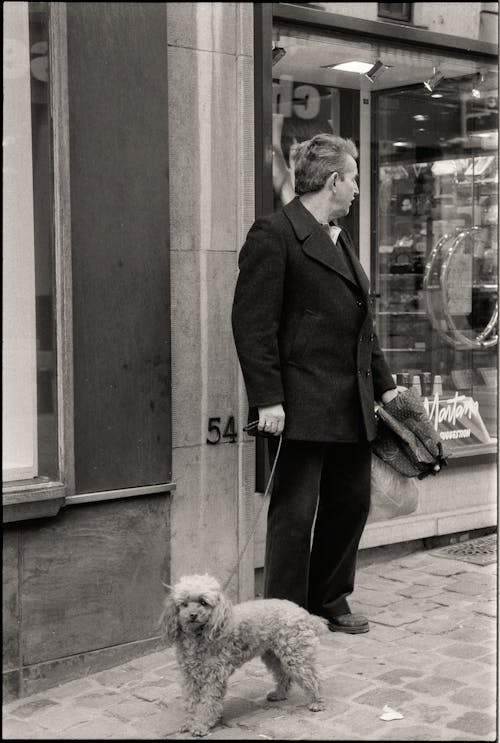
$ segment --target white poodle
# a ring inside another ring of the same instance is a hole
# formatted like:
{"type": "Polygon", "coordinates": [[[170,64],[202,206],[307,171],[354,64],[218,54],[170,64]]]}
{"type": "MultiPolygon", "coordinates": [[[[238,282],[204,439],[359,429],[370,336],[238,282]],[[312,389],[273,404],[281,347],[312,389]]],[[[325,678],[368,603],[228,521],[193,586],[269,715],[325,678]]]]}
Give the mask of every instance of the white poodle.
{"type": "Polygon", "coordinates": [[[182,673],[187,718],[182,730],[197,736],[205,736],[222,715],[223,701],[229,676],[247,661],[259,654],[275,679],[277,687],[266,696],[269,701],[285,700],[292,681],[296,681],[306,692],[309,698],[309,709],[313,711],[324,710],[314,658],[319,634],[326,628],[326,622],[288,600],[268,599],[249,601],[233,606],[223,594],[218,582],[209,575],[182,576],[167,598],[162,616],[162,628],[167,642],[175,642],[177,659],[182,673]]]}

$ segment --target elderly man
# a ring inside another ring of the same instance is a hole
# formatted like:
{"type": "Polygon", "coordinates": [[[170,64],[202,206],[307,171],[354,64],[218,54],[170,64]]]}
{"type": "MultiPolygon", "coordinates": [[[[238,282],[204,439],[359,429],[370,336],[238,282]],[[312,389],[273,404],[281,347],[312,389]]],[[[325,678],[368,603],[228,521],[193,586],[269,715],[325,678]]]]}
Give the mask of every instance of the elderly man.
{"type": "Polygon", "coordinates": [[[295,164],[295,198],[274,214],[256,220],[240,253],[238,278],[232,312],[233,333],[248,395],[250,421],[258,418],[258,429],[276,437],[270,440],[271,457],[276,451],[278,435],[283,437],[268,513],[264,585],[265,597],[286,598],[329,620],[330,630],[354,633],[369,631],[367,618],[351,613],[346,597],[353,592],[358,545],[369,512],[371,457],[371,442],[376,435],[374,400],[386,403],[398,393],[373,329],[368,280],[347,233],[332,221],[347,215],[358,190],[357,148],[351,140],[321,133],[298,147],[295,164]]]}

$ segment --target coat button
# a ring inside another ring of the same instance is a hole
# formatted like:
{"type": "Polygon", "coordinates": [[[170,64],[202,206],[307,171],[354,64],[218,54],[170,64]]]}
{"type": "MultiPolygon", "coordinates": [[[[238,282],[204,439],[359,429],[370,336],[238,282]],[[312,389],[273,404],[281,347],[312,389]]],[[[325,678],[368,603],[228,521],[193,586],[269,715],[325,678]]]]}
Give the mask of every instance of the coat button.
{"type": "Polygon", "coordinates": [[[360,335],[359,338],[359,339],[360,344],[363,340],[363,335],[360,335]]]}
{"type": "Polygon", "coordinates": [[[357,371],[358,375],[361,375],[362,373],[362,372],[359,368],[357,371]]]}
{"type": "Polygon", "coordinates": [[[374,334],[373,333],[371,334],[370,335],[369,339],[372,343],[374,340],[374,334]]]}
{"type": "Polygon", "coordinates": [[[371,370],[367,370],[366,372],[366,376],[368,377],[371,376],[371,370]]]}
{"type": "Polygon", "coordinates": [[[362,307],[363,305],[362,301],[358,300],[357,303],[358,307],[362,307]]]}

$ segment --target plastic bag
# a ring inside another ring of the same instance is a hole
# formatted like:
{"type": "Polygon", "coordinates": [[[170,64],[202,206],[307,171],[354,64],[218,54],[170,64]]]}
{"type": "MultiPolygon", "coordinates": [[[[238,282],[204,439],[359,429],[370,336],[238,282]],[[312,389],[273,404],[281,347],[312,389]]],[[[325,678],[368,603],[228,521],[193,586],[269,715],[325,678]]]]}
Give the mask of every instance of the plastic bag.
{"type": "Polygon", "coordinates": [[[418,504],[419,491],[415,479],[406,477],[381,460],[378,456],[374,455],[372,459],[371,480],[371,502],[369,518],[373,522],[408,515],[416,511],[418,504]]]}

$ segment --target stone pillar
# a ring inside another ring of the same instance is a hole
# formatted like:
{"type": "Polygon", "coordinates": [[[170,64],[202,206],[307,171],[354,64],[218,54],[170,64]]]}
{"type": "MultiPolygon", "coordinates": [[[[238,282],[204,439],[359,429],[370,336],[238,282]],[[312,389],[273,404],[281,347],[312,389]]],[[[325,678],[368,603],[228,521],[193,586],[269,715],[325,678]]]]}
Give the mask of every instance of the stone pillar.
{"type": "MultiPolygon", "coordinates": [[[[171,581],[188,572],[209,572],[225,583],[246,540],[253,521],[254,459],[252,441],[241,442],[241,428],[245,421],[245,398],[231,331],[230,312],[237,271],[237,254],[254,216],[253,29],[253,3],[167,3],[169,111],[170,203],[172,326],[173,479],[177,484],[172,505],[171,581]],[[235,443],[224,437],[217,445],[207,444],[209,418],[219,418],[222,434],[230,416],[235,418],[238,437],[235,443]]],[[[251,541],[229,586],[230,596],[241,599],[253,596],[253,548],[251,541]]]]}

